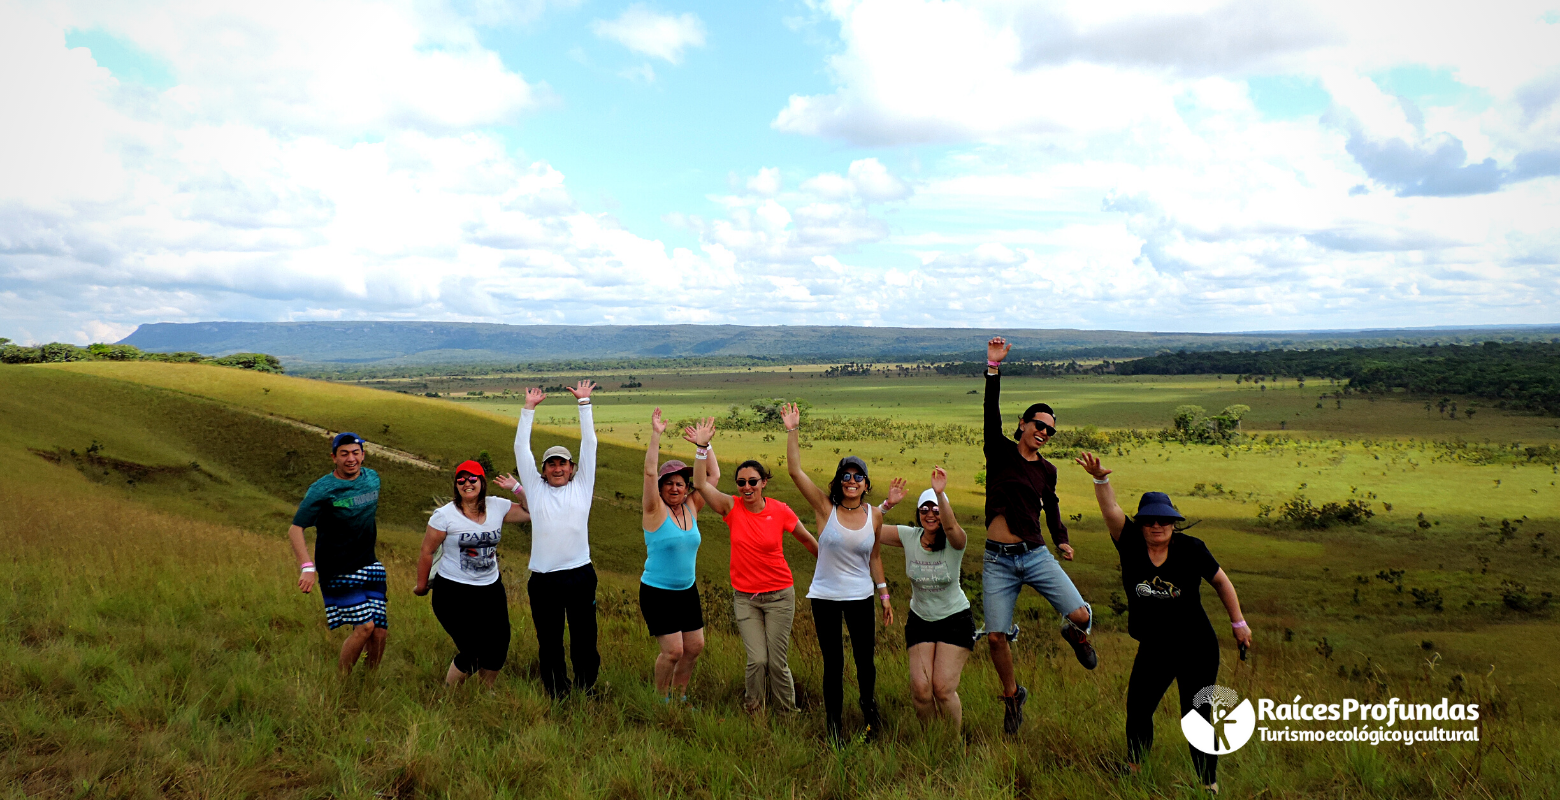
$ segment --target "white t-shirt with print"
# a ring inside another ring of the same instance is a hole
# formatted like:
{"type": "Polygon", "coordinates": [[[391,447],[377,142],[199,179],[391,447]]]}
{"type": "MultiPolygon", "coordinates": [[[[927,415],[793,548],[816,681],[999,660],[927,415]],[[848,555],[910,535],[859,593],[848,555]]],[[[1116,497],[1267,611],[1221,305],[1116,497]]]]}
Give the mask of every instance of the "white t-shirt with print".
{"type": "Polygon", "coordinates": [[[450,580],[470,585],[490,585],[499,579],[499,571],[496,550],[501,538],[504,518],[514,503],[510,500],[488,495],[486,499],[486,516],[480,524],[462,514],[453,501],[437,509],[429,521],[430,526],[447,534],[442,545],[441,557],[435,566],[435,572],[450,580]]]}

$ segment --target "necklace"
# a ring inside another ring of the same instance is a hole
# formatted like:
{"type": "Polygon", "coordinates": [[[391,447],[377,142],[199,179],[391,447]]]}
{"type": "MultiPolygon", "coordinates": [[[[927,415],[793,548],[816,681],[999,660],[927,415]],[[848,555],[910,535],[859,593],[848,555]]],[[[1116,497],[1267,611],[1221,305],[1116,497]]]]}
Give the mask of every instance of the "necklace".
{"type": "Polygon", "coordinates": [[[858,510],[863,507],[864,503],[858,501],[858,504],[852,507],[848,507],[841,504],[837,507],[843,510],[851,511],[858,510]]]}
{"type": "Polygon", "coordinates": [[[679,504],[679,506],[670,509],[679,528],[686,530],[688,526],[686,516],[685,504],[679,504]],[[681,510],[682,514],[678,514],[681,510]]]}

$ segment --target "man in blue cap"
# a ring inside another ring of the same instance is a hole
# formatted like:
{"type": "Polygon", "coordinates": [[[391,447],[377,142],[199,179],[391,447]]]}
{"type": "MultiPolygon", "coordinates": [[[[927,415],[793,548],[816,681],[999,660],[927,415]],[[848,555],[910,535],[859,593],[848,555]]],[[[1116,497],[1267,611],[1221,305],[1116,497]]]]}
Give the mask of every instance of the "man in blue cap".
{"type": "Polygon", "coordinates": [[[1074,555],[1059,508],[1056,491],[1057,469],[1038,452],[1056,432],[1054,410],[1044,403],[1033,404],[1024,412],[1017,430],[1009,435],[1000,410],[1000,365],[1012,348],[1001,336],[989,340],[984,407],[984,449],[987,475],[985,512],[987,529],[983,576],[984,622],[992,660],[1002,684],[1005,710],[1004,731],[1013,736],[1021,726],[1028,689],[1016,683],[1010,641],[1018,632],[1013,613],[1023,585],[1034,587],[1062,617],[1061,635],[1071,645],[1081,666],[1093,670],[1098,658],[1088,638],[1092,628],[1092,610],[1054,556],[1047,550],[1040,522],[1043,517],[1060,558],[1071,561],[1074,555]]]}
{"type": "Polygon", "coordinates": [[[329,629],[350,625],[353,629],[340,650],[339,669],[348,674],[366,650],[367,667],[375,669],[381,660],[387,637],[386,574],[374,551],[377,539],[376,514],[381,479],[375,471],[363,466],[365,441],[354,433],[343,432],[332,439],[333,471],[313,482],[299,506],[288,533],[300,570],[298,585],[302,593],[309,593],[319,579],[329,629]],[[316,527],[316,560],[310,561],[303,530],[316,527]]]}

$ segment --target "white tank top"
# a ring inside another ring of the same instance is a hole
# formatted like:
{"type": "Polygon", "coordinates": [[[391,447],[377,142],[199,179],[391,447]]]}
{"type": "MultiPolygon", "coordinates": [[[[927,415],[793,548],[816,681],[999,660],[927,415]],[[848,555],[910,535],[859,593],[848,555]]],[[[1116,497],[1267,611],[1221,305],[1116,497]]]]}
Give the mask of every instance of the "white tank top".
{"type": "Polygon", "coordinates": [[[870,558],[875,539],[870,506],[867,506],[867,519],[864,528],[854,530],[843,527],[837,519],[837,506],[831,513],[818,538],[819,548],[815,571],[807,598],[840,601],[867,599],[872,597],[874,586],[870,571],[870,558]]]}

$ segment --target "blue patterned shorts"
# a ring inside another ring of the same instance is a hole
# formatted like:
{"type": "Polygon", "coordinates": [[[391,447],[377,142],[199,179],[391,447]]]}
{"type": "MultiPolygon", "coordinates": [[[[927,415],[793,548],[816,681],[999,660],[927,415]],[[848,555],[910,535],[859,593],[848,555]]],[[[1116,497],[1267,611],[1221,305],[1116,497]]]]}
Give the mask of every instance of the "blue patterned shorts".
{"type": "Polygon", "coordinates": [[[377,627],[387,629],[388,625],[386,605],[386,574],[382,563],[376,562],[349,573],[337,576],[322,578],[320,586],[329,628],[334,629],[343,625],[355,626],[373,622],[377,627]]]}

